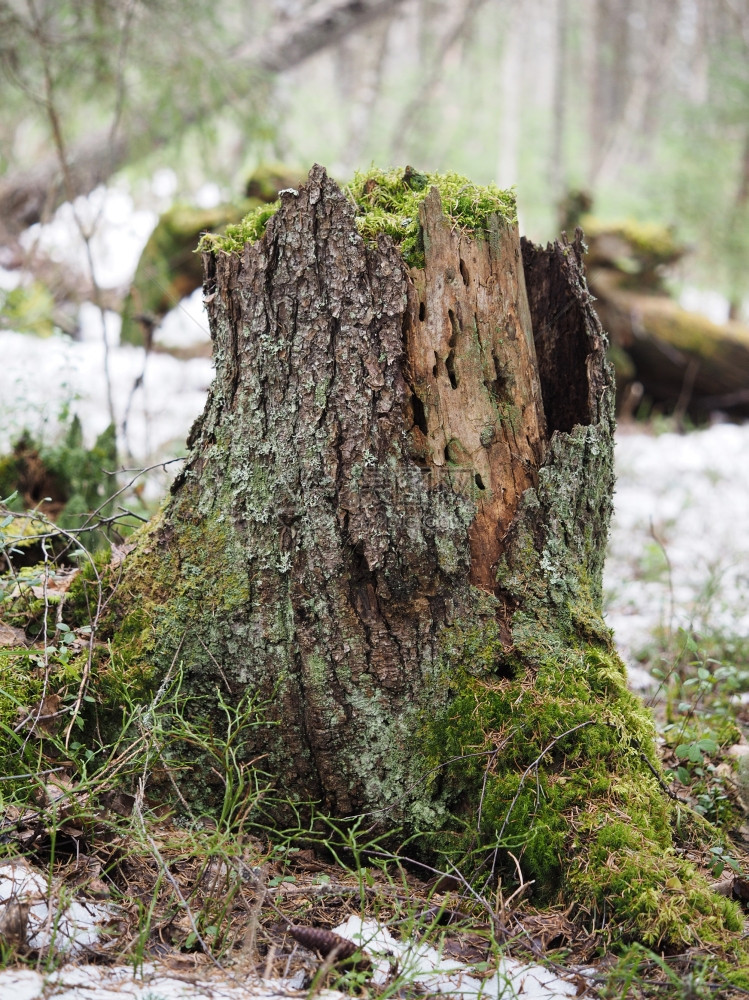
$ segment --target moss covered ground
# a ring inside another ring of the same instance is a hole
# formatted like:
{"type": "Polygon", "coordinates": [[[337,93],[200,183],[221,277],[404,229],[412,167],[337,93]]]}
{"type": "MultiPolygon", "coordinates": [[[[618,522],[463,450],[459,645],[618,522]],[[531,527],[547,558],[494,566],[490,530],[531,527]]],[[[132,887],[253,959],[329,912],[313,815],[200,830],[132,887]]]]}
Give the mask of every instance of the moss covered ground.
{"type": "Polygon", "coordinates": [[[627,691],[624,667],[614,649],[581,641],[572,634],[546,632],[542,640],[528,623],[519,623],[513,655],[508,658],[497,638],[494,650],[488,636],[452,635],[445,652],[450,686],[456,691],[448,710],[425,726],[428,759],[442,783],[452,786],[453,800],[471,804],[457,812],[453,829],[427,839],[454,864],[490,884],[497,875],[513,878],[509,858],[515,857],[537,903],[569,905],[601,928],[602,938],[639,941],[652,948],[716,945],[744,925],[738,904],[712,894],[707,879],[684,854],[673,835],[677,812],[665,792],[655,745],[654,721],[639,697],[627,691]],[[507,676],[497,679],[498,662],[507,676]],[[445,759],[454,761],[442,775],[445,759]]]}

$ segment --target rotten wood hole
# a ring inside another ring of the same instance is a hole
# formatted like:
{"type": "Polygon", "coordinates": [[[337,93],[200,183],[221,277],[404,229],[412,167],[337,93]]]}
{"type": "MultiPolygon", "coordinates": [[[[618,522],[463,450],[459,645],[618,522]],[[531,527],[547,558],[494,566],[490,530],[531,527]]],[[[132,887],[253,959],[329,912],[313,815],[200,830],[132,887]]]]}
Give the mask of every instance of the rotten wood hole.
{"type": "Polygon", "coordinates": [[[406,376],[410,389],[412,455],[418,464],[433,475],[448,476],[454,489],[470,493],[477,505],[477,515],[470,530],[471,584],[494,593],[496,565],[503,551],[503,541],[524,491],[535,484],[552,432],[591,422],[586,361],[589,350],[580,321],[579,308],[562,273],[536,257],[544,252],[524,242],[522,254],[517,228],[491,216],[487,239],[476,239],[458,230],[443,213],[439,192],[432,188],[420,211],[427,257],[424,270],[411,269],[404,329],[407,359],[406,376]],[[522,258],[539,282],[529,300],[522,258]]]}

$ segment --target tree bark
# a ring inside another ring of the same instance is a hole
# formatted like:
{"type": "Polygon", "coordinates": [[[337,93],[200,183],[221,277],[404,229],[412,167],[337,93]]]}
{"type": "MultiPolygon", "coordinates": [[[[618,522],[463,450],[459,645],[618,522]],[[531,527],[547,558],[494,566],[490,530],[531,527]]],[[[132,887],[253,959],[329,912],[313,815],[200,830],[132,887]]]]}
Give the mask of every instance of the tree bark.
{"type": "MultiPolygon", "coordinates": [[[[207,407],[190,434],[191,456],[163,516],[132,559],[134,594],[163,572],[165,554],[175,563],[166,573],[171,582],[208,559],[200,586],[212,607],[209,646],[239,688],[250,683],[268,704],[279,726],[268,753],[287,790],[340,816],[390,806],[398,820],[424,799],[417,763],[408,744],[420,708],[447,703],[440,664],[442,636],[452,621],[474,617],[477,603],[499,622],[509,647],[514,584],[497,582],[499,559],[514,565],[511,528],[522,497],[537,486],[549,442],[540,385],[546,382],[552,430],[600,420],[607,491],[611,486],[609,390],[600,331],[585,301],[574,249],[524,250],[531,272],[538,275],[529,308],[517,233],[494,218],[489,240],[477,241],[453,231],[434,189],[422,204],[426,267],[408,274],[397,250],[385,237],[372,249],[355,235],[351,206],[323,170],[314,168],[306,188],[287,193],[263,240],[238,254],[204,254],[205,286],[217,368],[207,407]],[[534,308],[542,338],[537,366],[530,308],[534,308]],[[214,545],[220,540],[221,579],[213,578],[214,545]],[[548,310],[562,314],[562,323],[549,323],[548,310]],[[226,597],[228,575],[234,597],[226,597]]],[[[589,514],[598,548],[591,553],[596,596],[610,506],[609,500],[589,514]]],[[[193,649],[197,675],[210,671],[210,660],[193,649]]]]}
{"type": "MultiPolygon", "coordinates": [[[[339,819],[365,816],[382,832],[399,826],[420,838],[411,849],[465,861],[489,878],[515,853],[542,896],[575,893],[580,904],[613,907],[631,932],[652,941],[678,937],[686,922],[664,928],[639,904],[672,867],[667,803],[658,784],[652,723],[624,684],[624,672],[601,617],[601,576],[613,488],[611,379],[602,331],[590,303],[581,267],[582,239],[536,248],[497,216],[489,216],[482,236],[469,235],[454,224],[434,187],[420,207],[425,267],[408,269],[389,236],[370,246],[356,231],[353,205],[317,165],[298,192],[286,192],[263,237],[240,253],[205,253],[205,288],[217,369],[206,408],[190,433],[190,456],[161,515],[145,530],[125,564],[123,583],[113,600],[112,671],[156,685],[181,662],[187,709],[220,727],[217,689],[236,706],[251,692],[263,724],[249,729],[241,759],[260,761],[275,790],[264,806],[278,819],[309,812],[309,802],[339,819]],[[623,894],[620,882],[631,854],[637,860],[637,891],[623,894]],[[632,829],[616,843],[602,840],[623,818],[632,829]]],[[[202,804],[221,796],[220,782],[194,757],[195,776],[181,778],[182,795],[202,804]]]]}

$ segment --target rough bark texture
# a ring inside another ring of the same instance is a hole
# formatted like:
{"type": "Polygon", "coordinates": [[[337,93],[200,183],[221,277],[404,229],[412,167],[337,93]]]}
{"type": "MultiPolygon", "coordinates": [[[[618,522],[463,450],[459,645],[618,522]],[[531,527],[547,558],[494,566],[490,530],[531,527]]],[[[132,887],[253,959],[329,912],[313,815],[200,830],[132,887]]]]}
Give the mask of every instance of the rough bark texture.
{"type": "Polygon", "coordinates": [[[413,458],[431,474],[447,474],[455,486],[472,495],[477,507],[470,529],[470,582],[493,594],[495,587],[496,565],[503,548],[503,540],[524,490],[534,485],[545,447],[545,428],[533,338],[516,230],[495,217],[490,220],[488,239],[479,241],[458,232],[443,213],[439,192],[433,187],[420,210],[427,261],[423,272],[414,271],[404,329],[406,354],[412,387],[413,425],[410,432],[413,458]]]}
{"type": "MultiPolygon", "coordinates": [[[[314,168],[306,188],[285,194],[264,238],[239,254],[205,254],[206,289],[217,371],[206,410],[191,433],[192,458],[178,480],[156,537],[155,554],[173,553],[179,580],[213,557],[203,548],[222,538],[222,578],[203,581],[213,611],[200,627],[234,687],[253,686],[280,724],[274,745],[265,746],[273,774],[282,769],[284,788],[341,816],[393,804],[398,818],[425,804],[412,738],[422,713],[446,704],[442,640],[452,622],[475,618],[476,588],[495,598],[489,615],[502,621],[509,648],[508,611],[520,601],[512,572],[528,573],[526,546],[514,554],[516,510],[523,501],[522,526],[539,537],[539,558],[557,563],[538,572],[535,588],[573,591],[583,569],[598,600],[612,481],[608,381],[597,324],[588,304],[574,247],[524,248],[534,282],[529,310],[517,231],[493,219],[487,240],[453,232],[434,189],[422,206],[426,267],[409,274],[389,238],[368,247],[355,232],[352,206],[321,168],[314,168]],[[551,442],[558,463],[543,464],[548,445],[530,313],[536,312],[541,364],[554,428],[576,434],[551,442]],[[545,522],[560,496],[559,476],[565,491],[582,494],[551,526],[545,522]],[[581,503],[593,479],[598,508],[581,503]],[[196,553],[193,526],[206,537],[196,553]],[[571,402],[559,403],[559,386],[571,402]]],[[[188,634],[184,648],[193,652],[197,672],[216,672],[188,634]]]]}
{"type": "MultiPolygon", "coordinates": [[[[399,825],[419,837],[409,848],[461,861],[490,880],[514,855],[543,897],[561,894],[590,912],[612,912],[624,931],[649,943],[694,940],[737,918],[672,850],[669,806],[658,784],[652,720],[625,685],[624,669],[601,617],[601,576],[612,494],[612,388],[603,335],[581,272],[581,238],[542,249],[518,240],[516,229],[489,216],[477,237],[458,232],[433,189],[420,205],[425,267],[409,271],[389,236],[367,245],[356,230],[353,205],[318,166],[298,192],[286,192],[262,239],[238,252],[204,255],[206,292],[217,370],[206,409],[190,434],[191,455],[163,512],[141,535],[114,599],[111,672],[117,682],[148,689],[181,664],[186,709],[218,729],[228,700],[245,719],[234,753],[270,774],[275,792],[263,804],[277,819],[305,813],[310,800],[338,818],[365,814],[383,831],[399,825]]],[[[223,786],[196,753],[192,778],[183,772],[181,794],[204,805],[221,798],[223,786]]]]}

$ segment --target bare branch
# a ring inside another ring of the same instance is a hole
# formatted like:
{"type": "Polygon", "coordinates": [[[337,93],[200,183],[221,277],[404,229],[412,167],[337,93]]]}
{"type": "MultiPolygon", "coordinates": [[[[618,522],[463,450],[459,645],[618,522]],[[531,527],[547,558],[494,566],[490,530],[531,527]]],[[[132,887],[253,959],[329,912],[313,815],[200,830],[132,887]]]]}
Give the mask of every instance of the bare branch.
{"type": "MultiPolygon", "coordinates": [[[[52,156],[35,167],[15,172],[0,183],[0,242],[9,242],[9,238],[45,217],[66,199],[88,193],[141,153],[150,153],[174,137],[171,130],[154,128],[158,118],[147,110],[122,123],[118,133],[113,136],[111,125],[87,136],[67,149],[67,171],[63,178],[58,156],[52,156]]],[[[231,60],[256,68],[261,73],[276,74],[293,68],[308,58],[340,41],[343,37],[395,9],[405,0],[321,0],[288,24],[274,26],[259,39],[239,47],[230,56],[231,60]]],[[[181,121],[184,129],[216,109],[199,105],[181,121]]]]}

